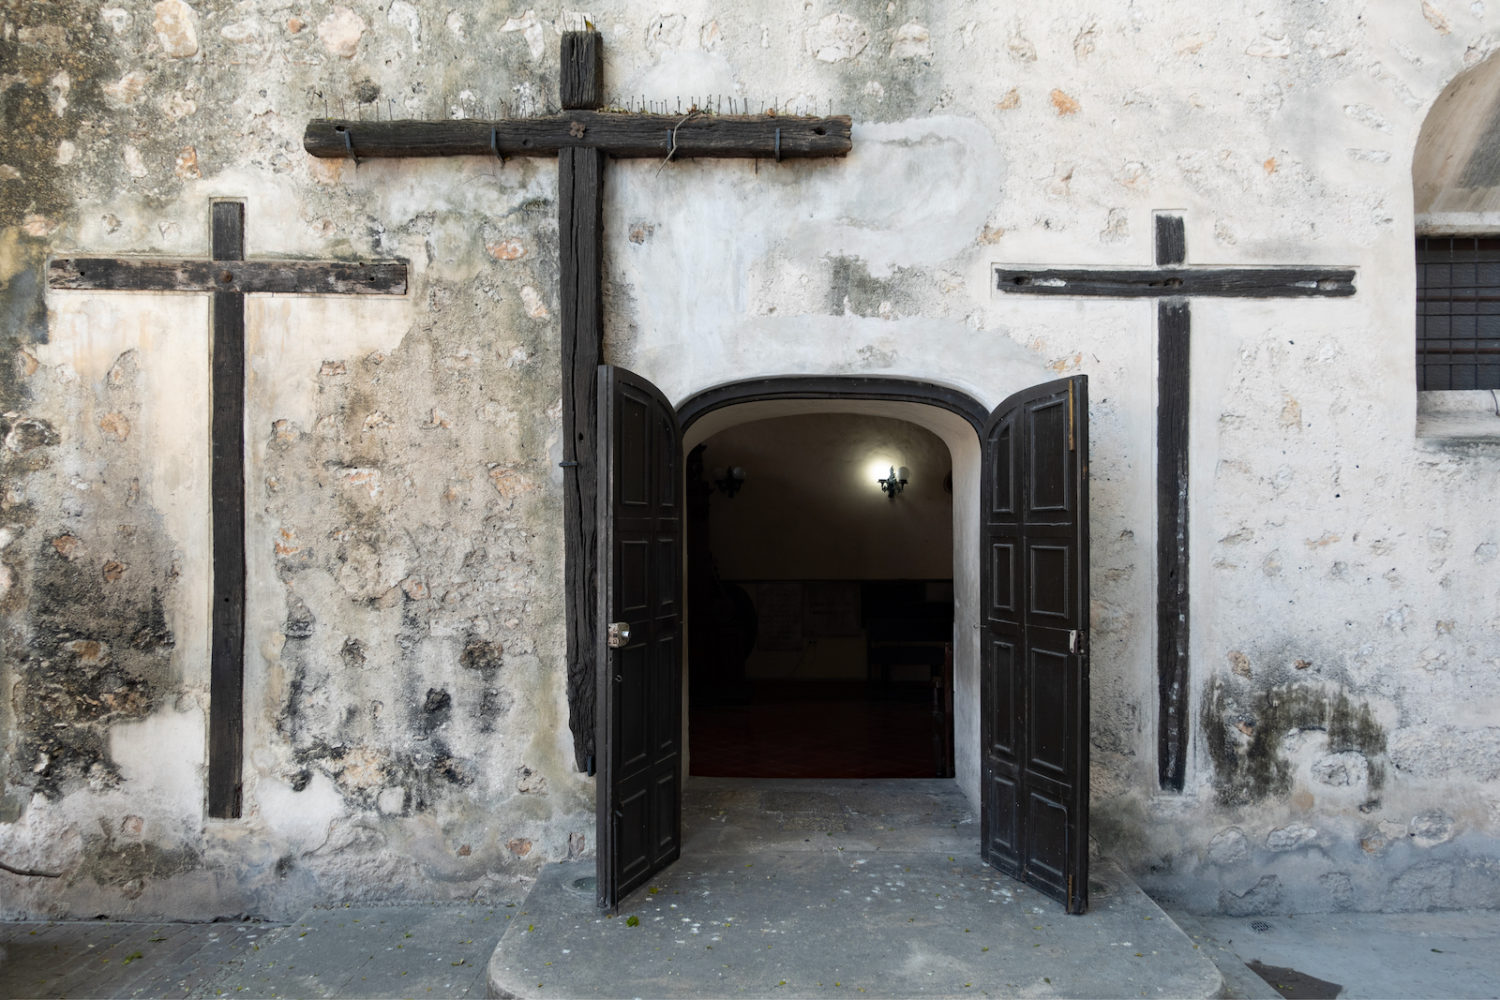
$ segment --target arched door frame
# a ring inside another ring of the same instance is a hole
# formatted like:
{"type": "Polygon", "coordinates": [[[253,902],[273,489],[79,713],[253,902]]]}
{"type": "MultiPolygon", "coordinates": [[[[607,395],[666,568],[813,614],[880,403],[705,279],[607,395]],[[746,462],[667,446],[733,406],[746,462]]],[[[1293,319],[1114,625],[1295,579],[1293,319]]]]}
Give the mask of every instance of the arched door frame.
{"type": "Polygon", "coordinates": [[[916,403],[948,410],[964,418],[979,434],[989,416],[989,411],[977,400],[960,390],[930,382],[883,377],[820,375],[795,375],[760,378],[720,385],[698,392],[677,406],[679,421],[685,433],[697,420],[716,410],[747,403],[777,400],[850,399],[916,403]]]}
{"type": "Polygon", "coordinates": [[[1086,912],[1088,855],[1088,382],[1082,374],[1022,388],[989,413],[960,391],[927,383],[837,376],[766,378],[717,387],[673,407],[656,387],[638,375],[600,365],[598,476],[609,487],[595,546],[600,570],[598,621],[614,623],[596,642],[598,721],[595,735],[603,756],[597,814],[600,904],[607,908],[681,854],[681,780],[685,772],[682,663],[684,574],[670,570],[682,546],[682,459],[686,445],[720,427],[768,416],[834,412],[900,415],[945,439],[953,459],[955,628],[954,729],[956,782],[981,815],[981,852],[988,864],[1062,901],[1070,914],[1086,912]],[[704,417],[732,406],[745,408],[736,419],[704,422],[704,417]],[[659,505],[662,515],[641,533],[638,523],[659,505]],[[636,637],[632,626],[644,613],[649,627],[636,637]],[[643,759],[653,768],[642,782],[637,763],[643,759]]]}
{"type": "Polygon", "coordinates": [[[751,379],[712,387],[690,396],[675,408],[687,441],[711,435],[694,433],[693,426],[718,411],[747,405],[754,413],[747,420],[785,414],[831,412],[862,412],[908,420],[937,434],[948,445],[954,465],[953,521],[955,617],[954,710],[955,780],[978,813],[980,806],[980,648],[978,637],[980,590],[979,541],[980,437],[991,410],[962,390],[924,381],[882,377],[825,375],[794,375],[751,379]],[[784,402],[793,408],[786,409],[773,405],[784,402]],[[795,406],[800,402],[811,404],[805,408],[795,406]]]}

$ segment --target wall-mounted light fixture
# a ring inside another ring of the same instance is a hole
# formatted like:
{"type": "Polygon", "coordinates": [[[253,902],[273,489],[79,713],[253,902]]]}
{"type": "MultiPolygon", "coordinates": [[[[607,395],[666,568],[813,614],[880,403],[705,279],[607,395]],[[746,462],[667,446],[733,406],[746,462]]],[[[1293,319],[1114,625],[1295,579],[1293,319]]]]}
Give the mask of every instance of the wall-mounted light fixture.
{"type": "Polygon", "coordinates": [[[746,474],[744,468],[737,466],[723,468],[719,468],[714,471],[713,483],[714,487],[731,499],[736,495],[743,485],[746,479],[746,474]]]}
{"type": "Polygon", "coordinates": [[[909,471],[907,467],[902,467],[898,470],[892,465],[887,477],[878,480],[881,488],[892,501],[896,495],[902,491],[908,482],[909,471]]]}

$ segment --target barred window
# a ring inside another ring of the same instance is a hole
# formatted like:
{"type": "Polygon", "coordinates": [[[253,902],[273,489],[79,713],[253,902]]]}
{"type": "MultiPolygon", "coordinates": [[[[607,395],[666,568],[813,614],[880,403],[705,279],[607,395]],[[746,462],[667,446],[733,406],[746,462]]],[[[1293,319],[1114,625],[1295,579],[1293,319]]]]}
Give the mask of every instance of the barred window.
{"type": "Polygon", "coordinates": [[[1416,242],[1417,284],[1417,324],[1416,353],[1418,390],[1463,390],[1500,388],[1500,236],[1464,237],[1419,237],[1416,242]]]}

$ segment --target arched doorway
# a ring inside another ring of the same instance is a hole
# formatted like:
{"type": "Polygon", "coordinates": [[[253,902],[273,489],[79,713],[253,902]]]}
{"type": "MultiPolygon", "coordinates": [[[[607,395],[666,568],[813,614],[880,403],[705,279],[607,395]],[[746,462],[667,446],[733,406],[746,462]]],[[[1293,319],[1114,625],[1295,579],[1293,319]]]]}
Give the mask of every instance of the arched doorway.
{"type": "Polygon", "coordinates": [[[952,461],[946,443],[925,428],[901,419],[864,414],[822,413],[762,417],[724,428],[693,448],[687,464],[686,509],[689,719],[688,772],[696,776],[780,778],[951,778],[951,674],[953,627],[952,461]]]}
{"type": "Polygon", "coordinates": [[[747,592],[760,628],[743,677],[732,666],[727,686],[695,694],[690,685],[717,679],[690,658],[711,648],[699,626],[717,630],[722,623],[704,623],[691,602],[715,568],[694,564],[693,499],[688,499],[690,702],[697,706],[698,740],[688,733],[689,772],[846,776],[953,776],[978,810],[980,803],[977,633],[952,623],[974,621],[980,586],[975,529],[979,489],[979,431],[988,413],[976,400],[946,387],[895,379],[790,376],[735,384],[700,393],[680,405],[685,450],[701,456],[709,480],[720,466],[745,468],[747,486],[731,501],[720,491],[705,500],[718,545],[744,531],[720,556],[719,577],[747,592]],[[888,500],[876,480],[894,466],[908,465],[911,481],[900,495],[888,500]],[[789,517],[799,503],[809,504],[808,520],[776,536],[778,518],[789,517]],[[897,739],[876,748],[872,737],[881,726],[894,726],[897,739]],[[769,471],[777,448],[803,451],[769,471]],[[819,730],[796,729],[798,716],[820,717],[819,730]],[[821,479],[806,489],[787,483],[789,474],[821,479]],[[796,744],[776,746],[782,734],[796,734],[796,744]],[[706,769],[694,756],[702,751],[714,757],[706,769]],[[794,494],[773,500],[764,494],[784,489],[794,494]],[[711,730],[716,722],[737,727],[729,732],[711,730]],[[878,552],[867,548],[899,533],[878,552]]]}
{"type": "Polygon", "coordinates": [[[960,788],[980,806],[982,855],[991,865],[1054,896],[1076,914],[1087,907],[1088,567],[1088,414],[1086,377],[1076,376],[1023,389],[989,412],[965,395],[940,386],[899,380],[826,377],[766,379],[719,387],[672,406],[656,387],[632,373],[607,365],[599,367],[598,540],[600,639],[597,649],[599,902],[609,909],[680,855],[686,729],[684,715],[684,458],[717,431],[756,420],[822,412],[893,418],[924,427],[946,443],[952,460],[954,771],[960,788]]]}

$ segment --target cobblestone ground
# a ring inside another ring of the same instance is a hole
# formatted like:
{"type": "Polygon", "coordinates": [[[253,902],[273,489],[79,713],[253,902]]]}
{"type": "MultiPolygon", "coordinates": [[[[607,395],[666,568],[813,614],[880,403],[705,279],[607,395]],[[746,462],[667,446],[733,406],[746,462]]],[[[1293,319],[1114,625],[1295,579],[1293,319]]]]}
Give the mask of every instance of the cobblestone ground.
{"type": "Polygon", "coordinates": [[[0,924],[0,996],[11,997],[464,997],[484,995],[484,967],[515,907],[499,906],[422,905],[315,909],[291,924],[239,923],[200,924],[93,921],[0,924]]]}

